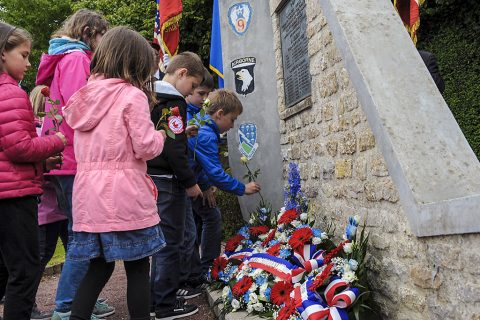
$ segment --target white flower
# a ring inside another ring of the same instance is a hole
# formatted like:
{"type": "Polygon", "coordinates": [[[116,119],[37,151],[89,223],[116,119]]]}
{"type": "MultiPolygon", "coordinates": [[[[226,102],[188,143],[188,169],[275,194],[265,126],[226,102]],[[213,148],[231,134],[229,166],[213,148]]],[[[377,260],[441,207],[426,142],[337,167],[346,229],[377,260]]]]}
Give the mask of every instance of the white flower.
{"type": "Polygon", "coordinates": [[[253,217],[249,219],[249,224],[253,224],[254,222],[254,221],[253,217]]]}
{"type": "Polygon", "coordinates": [[[268,236],[268,234],[262,234],[257,237],[261,240],[265,240],[268,236]]]}
{"type": "Polygon", "coordinates": [[[358,225],[360,220],[360,219],[359,215],[355,215],[353,218],[356,224],[358,225]]]}
{"type": "Polygon", "coordinates": [[[358,279],[353,271],[349,271],[342,274],[342,280],[346,281],[346,282],[350,283],[358,279]]]}
{"type": "Polygon", "coordinates": [[[325,240],[326,239],[328,239],[328,237],[327,233],[323,232],[321,234],[321,238],[325,240]]]}
{"type": "Polygon", "coordinates": [[[258,302],[258,297],[256,293],[255,292],[251,292],[249,296],[249,304],[254,304],[258,302]]]}
{"type": "Polygon", "coordinates": [[[246,310],[247,312],[248,313],[252,313],[253,311],[253,305],[249,303],[248,302],[246,310]]]}
{"type": "Polygon", "coordinates": [[[308,218],[308,214],[307,213],[303,213],[300,215],[300,219],[303,221],[306,221],[308,218]]]}
{"type": "Polygon", "coordinates": [[[292,225],[296,228],[297,228],[303,223],[299,222],[301,221],[295,220],[291,222],[291,226],[292,225]]]}
{"type": "Polygon", "coordinates": [[[322,241],[322,239],[318,237],[313,237],[312,242],[312,244],[316,245],[321,243],[322,241]]]}
{"type": "Polygon", "coordinates": [[[234,299],[233,299],[231,303],[231,307],[232,306],[234,310],[236,310],[240,308],[240,302],[238,300],[234,299]]]}
{"type": "Polygon", "coordinates": [[[344,252],[348,254],[352,253],[353,249],[353,244],[351,243],[346,243],[343,248],[344,252]]]}
{"type": "Polygon", "coordinates": [[[266,282],[260,286],[260,291],[259,289],[260,295],[261,298],[266,298],[264,294],[269,285],[268,282],[266,282]]]}
{"type": "Polygon", "coordinates": [[[258,302],[254,304],[253,307],[255,311],[259,312],[263,312],[265,309],[262,303],[258,302]]]}
{"type": "Polygon", "coordinates": [[[282,232],[277,236],[277,240],[280,242],[284,243],[288,242],[288,238],[286,234],[282,232]]]}
{"type": "Polygon", "coordinates": [[[222,291],[222,297],[224,301],[225,301],[229,294],[231,290],[230,291],[230,287],[226,286],[225,286],[222,291]]]}
{"type": "Polygon", "coordinates": [[[261,273],[264,271],[261,269],[255,269],[251,276],[254,278],[256,278],[261,275],[261,273]]]}
{"type": "Polygon", "coordinates": [[[254,291],[258,288],[258,285],[256,283],[252,283],[252,284],[249,290],[253,292],[254,291]]]}

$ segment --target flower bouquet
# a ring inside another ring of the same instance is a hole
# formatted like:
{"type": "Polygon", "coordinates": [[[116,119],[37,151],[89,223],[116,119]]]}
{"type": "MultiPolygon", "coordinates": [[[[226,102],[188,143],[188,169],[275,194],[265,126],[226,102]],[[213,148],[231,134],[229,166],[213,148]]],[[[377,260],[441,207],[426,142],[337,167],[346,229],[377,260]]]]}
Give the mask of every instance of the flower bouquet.
{"type": "Polygon", "coordinates": [[[357,239],[359,217],[350,217],[341,241],[335,245],[332,225],[326,225],[325,230],[315,227],[308,201],[301,191],[299,169],[294,163],[289,165],[289,185],[285,193],[285,206],[278,214],[278,219],[269,225],[255,223],[242,227],[235,236],[227,240],[223,255],[216,258],[210,271],[209,276],[213,283],[213,288],[223,289],[221,301],[224,305],[224,312],[245,310],[250,313],[273,319],[361,319],[362,309],[369,309],[367,302],[369,293],[365,277],[365,257],[368,240],[363,228],[357,239]]]}

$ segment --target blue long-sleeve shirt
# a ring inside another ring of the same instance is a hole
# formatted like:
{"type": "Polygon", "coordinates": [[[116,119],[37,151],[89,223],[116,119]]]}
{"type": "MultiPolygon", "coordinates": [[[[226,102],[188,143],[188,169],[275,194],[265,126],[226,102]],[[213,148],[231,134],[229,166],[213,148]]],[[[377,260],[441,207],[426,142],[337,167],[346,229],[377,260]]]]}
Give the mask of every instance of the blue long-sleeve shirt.
{"type": "Polygon", "coordinates": [[[200,128],[197,136],[190,138],[188,142],[189,150],[190,163],[197,177],[197,182],[201,187],[206,183],[210,185],[213,185],[224,191],[233,193],[240,196],[245,193],[245,185],[225,172],[221,164],[219,157],[219,150],[218,146],[220,138],[219,131],[217,125],[209,115],[205,115],[204,119],[207,123],[200,128]],[[208,177],[208,181],[204,181],[204,176],[208,177]],[[195,160],[192,158],[195,152],[195,160]]]}

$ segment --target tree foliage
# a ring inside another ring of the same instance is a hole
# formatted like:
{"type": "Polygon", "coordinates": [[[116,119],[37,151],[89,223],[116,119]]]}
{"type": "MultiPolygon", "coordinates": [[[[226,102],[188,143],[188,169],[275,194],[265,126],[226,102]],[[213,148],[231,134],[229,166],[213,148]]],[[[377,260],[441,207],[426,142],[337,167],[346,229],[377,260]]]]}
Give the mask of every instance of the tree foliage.
{"type": "Polygon", "coordinates": [[[418,46],[435,54],[446,86],[444,97],[452,112],[475,153],[480,158],[480,3],[476,0],[428,0],[421,9],[421,21],[418,46]]]}
{"type": "Polygon", "coordinates": [[[30,32],[34,40],[33,44],[33,48],[30,60],[32,67],[27,73],[23,82],[30,90],[35,84],[35,78],[41,53],[48,49],[48,42],[52,33],[59,28],[63,20],[72,12],[71,5],[71,0],[57,0],[53,1],[49,0],[0,0],[0,19],[17,27],[23,28],[30,32]]]}
{"type": "Polygon", "coordinates": [[[181,23],[181,34],[180,51],[191,51],[197,53],[202,59],[205,65],[208,65],[210,45],[211,25],[212,18],[213,0],[183,0],[183,15],[181,23]]]}

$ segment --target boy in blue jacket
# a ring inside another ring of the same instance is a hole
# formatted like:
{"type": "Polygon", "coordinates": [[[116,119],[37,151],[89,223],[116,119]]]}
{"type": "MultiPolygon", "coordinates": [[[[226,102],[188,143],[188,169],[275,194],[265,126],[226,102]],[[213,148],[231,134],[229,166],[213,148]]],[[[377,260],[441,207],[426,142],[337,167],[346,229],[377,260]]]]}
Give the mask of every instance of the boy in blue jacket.
{"type": "MultiPolygon", "coordinates": [[[[210,102],[203,120],[207,123],[201,126],[197,136],[190,138],[188,142],[190,162],[197,178],[197,182],[203,191],[207,190],[214,186],[226,192],[234,193],[238,196],[250,195],[260,191],[260,186],[255,182],[251,182],[245,185],[225,172],[219,158],[219,146],[220,134],[225,133],[234,126],[234,122],[244,109],[236,94],[226,89],[219,89],[209,95],[210,102]]],[[[206,274],[214,259],[220,255],[221,233],[221,214],[217,207],[212,207],[202,199],[191,200],[194,211],[202,220],[201,248],[201,264],[202,272],[206,274]]]]}
{"type": "MultiPolygon", "coordinates": [[[[199,288],[204,282],[205,278],[202,272],[200,263],[199,250],[200,239],[196,236],[202,232],[197,232],[200,226],[201,220],[199,216],[193,212],[191,200],[187,200],[184,239],[181,249],[182,254],[181,258],[180,283],[180,288],[177,292],[177,296],[189,299],[197,291],[188,289],[199,288]]],[[[194,116],[200,112],[204,103],[208,96],[214,89],[214,83],[213,78],[208,69],[204,68],[203,82],[195,89],[193,93],[185,98],[187,105],[187,121],[194,119],[194,116]]],[[[221,215],[216,208],[215,195],[214,197],[215,188],[213,186],[202,191],[204,199],[208,204],[212,211],[210,215],[216,217],[221,215]]]]}

